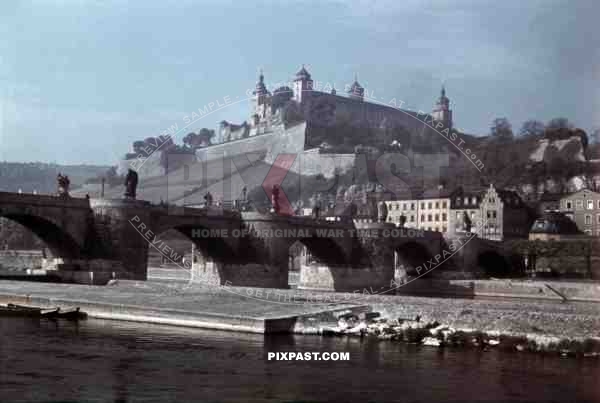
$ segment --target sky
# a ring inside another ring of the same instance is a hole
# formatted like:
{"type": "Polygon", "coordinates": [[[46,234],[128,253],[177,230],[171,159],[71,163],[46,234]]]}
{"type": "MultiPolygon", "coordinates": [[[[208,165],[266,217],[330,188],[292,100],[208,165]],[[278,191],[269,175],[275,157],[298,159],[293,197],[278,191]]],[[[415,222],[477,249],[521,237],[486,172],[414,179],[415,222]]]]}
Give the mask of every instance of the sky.
{"type": "Polygon", "coordinates": [[[600,126],[600,38],[596,16],[600,15],[600,0],[498,0],[260,1],[187,1],[16,0],[0,2],[0,160],[54,162],[64,164],[113,164],[131,149],[131,142],[158,134],[177,125],[176,143],[189,132],[205,127],[215,129],[219,121],[241,122],[251,115],[247,92],[253,88],[261,68],[268,86],[290,81],[304,63],[315,81],[334,84],[339,92],[355,78],[378,100],[400,99],[410,109],[430,111],[444,82],[457,126],[468,133],[487,134],[493,118],[507,117],[516,131],[528,119],[547,121],[554,117],[566,117],[587,132],[600,126]],[[186,127],[184,118],[212,103],[226,106],[186,127]]]}

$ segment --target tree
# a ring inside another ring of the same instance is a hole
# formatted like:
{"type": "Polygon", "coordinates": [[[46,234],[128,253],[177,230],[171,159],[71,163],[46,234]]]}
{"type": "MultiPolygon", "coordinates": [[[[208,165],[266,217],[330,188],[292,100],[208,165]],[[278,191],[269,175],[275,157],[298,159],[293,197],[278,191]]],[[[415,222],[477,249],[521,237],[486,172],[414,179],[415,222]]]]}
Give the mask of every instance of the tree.
{"type": "Polygon", "coordinates": [[[519,136],[536,136],[543,135],[545,130],[545,126],[543,122],[536,120],[526,120],[523,124],[519,132],[519,136]]]}
{"type": "Polygon", "coordinates": [[[185,147],[192,148],[203,147],[211,145],[211,141],[215,134],[215,130],[210,130],[206,128],[202,128],[198,133],[191,132],[186,135],[183,139],[183,143],[185,147]]]}
{"type": "Polygon", "coordinates": [[[491,131],[492,136],[496,138],[505,140],[512,139],[514,135],[512,130],[512,126],[507,118],[495,118],[492,124],[491,131]]]}
{"type": "Polygon", "coordinates": [[[566,118],[562,117],[557,117],[559,118],[554,118],[549,121],[547,125],[546,124],[547,129],[573,129],[574,125],[566,118]]]}

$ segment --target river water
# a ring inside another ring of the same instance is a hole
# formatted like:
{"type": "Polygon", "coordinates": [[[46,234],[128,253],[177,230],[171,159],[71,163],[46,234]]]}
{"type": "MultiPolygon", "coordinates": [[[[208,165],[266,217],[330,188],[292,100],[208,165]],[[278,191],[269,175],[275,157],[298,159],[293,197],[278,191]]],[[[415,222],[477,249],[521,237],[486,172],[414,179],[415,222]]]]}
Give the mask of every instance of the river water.
{"type": "Polygon", "coordinates": [[[600,361],[543,356],[521,353],[448,349],[355,339],[308,336],[269,336],[211,331],[91,319],[78,323],[15,318],[0,318],[0,401],[60,402],[222,402],[434,402],[438,401],[557,402],[600,402],[600,361]],[[329,352],[350,352],[350,361],[267,361],[267,353],[276,351],[329,352]]]}

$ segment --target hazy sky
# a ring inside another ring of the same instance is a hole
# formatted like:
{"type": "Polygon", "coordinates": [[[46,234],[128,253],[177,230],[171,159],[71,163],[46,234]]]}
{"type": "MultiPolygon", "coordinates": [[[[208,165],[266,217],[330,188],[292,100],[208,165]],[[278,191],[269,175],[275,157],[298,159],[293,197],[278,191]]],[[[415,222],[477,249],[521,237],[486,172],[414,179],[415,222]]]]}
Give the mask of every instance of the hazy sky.
{"type": "MultiPolygon", "coordinates": [[[[420,1],[416,0],[326,2],[322,0],[297,2],[285,1],[130,1],[17,1],[0,1],[0,160],[111,164],[129,150],[132,141],[155,135],[174,124],[184,127],[183,117],[211,102],[246,99],[246,91],[254,86],[258,69],[263,67],[267,84],[290,80],[304,62],[315,80],[333,83],[341,90],[356,75],[365,88],[381,100],[397,98],[413,109],[430,110],[438,95],[441,83],[445,81],[454,112],[455,125],[471,133],[487,133],[494,117],[508,117],[516,130],[524,120],[534,118],[546,121],[555,116],[565,116],[587,131],[600,125],[600,35],[598,31],[599,0],[517,0],[513,1],[461,0],[420,1]]],[[[249,116],[249,105],[246,101],[235,103],[202,119],[180,133],[179,139],[192,129],[213,128],[222,119],[238,122],[249,116]]]]}

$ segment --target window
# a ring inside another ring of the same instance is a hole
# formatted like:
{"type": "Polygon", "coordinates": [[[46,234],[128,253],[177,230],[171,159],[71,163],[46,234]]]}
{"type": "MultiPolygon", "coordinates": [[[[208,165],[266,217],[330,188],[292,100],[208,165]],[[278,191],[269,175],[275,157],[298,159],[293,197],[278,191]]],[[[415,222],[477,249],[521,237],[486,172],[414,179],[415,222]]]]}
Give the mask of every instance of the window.
{"type": "Polygon", "coordinates": [[[600,198],[597,202],[597,208],[600,209],[600,198]]]}
{"type": "Polygon", "coordinates": [[[467,205],[468,205],[469,201],[469,199],[470,198],[466,197],[464,199],[464,204],[467,205]]]}
{"type": "MultiPolygon", "coordinates": [[[[442,213],[442,220],[445,221],[447,220],[447,215],[446,213],[442,213]]],[[[600,218],[600,215],[599,216],[600,218]]]]}
{"type": "Polygon", "coordinates": [[[585,217],[585,225],[591,225],[592,223],[592,216],[590,214],[586,214],[585,217]]]}
{"type": "Polygon", "coordinates": [[[415,203],[411,203],[411,208],[409,209],[414,210],[415,210],[415,203]]]}
{"type": "Polygon", "coordinates": [[[404,202],[402,205],[402,209],[405,210],[407,210],[407,206],[404,202]]]}
{"type": "Polygon", "coordinates": [[[459,220],[461,219],[461,212],[457,211],[456,214],[456,219],[459,220]]]}
{"type": "Polygon", "coordinates": [[[445,226],[442,227],[442,232],[447,232],[447,227],[445,226]]]}
{"type": "Polygon", "coordinates": [[[421,202],[421,209],[425,209],[425,203],[423,202],[421,202]]]}
{"type": "Polygon", "coordinates": [[[573,207],[572,201],[571,200],[567,200],[566,203],[566,208],[568,209],[572,209],[573,207]]]}
{"type": "Polygon", "coordinates": [[[428,214],[428,221],[431,222],[432,220],[432,215],[430,214],[428,214]]]}
{"type": "Polygon", "coordinates": [[[455,200],[455,204],[458,206],[460,206],[461,202],[461,200],[458,196],[455,200]]]}
{"type": "Polygon", "coordinates": [[[435,202],[435,208],[438,209],[439,209],[439,202],[435,202]]]}
{"type": "MultiPolygon", "coordinates": [[[[442,208],[446,209],[447,207],[447,203],[445,200],[442,204],[442,208]]],[[[600,207],[600,199],[599,201],[599,209],[600,207]]]]}
{"type": "Polygon", "coordinates": [[[432,209],[432,202],[428,202],[428,209],[432,209]]]}
{"type": "Polygon", "coordinates": [[[471,201],[472,199],[472,203],[474,206],[477,202],[477,201],[476,197],[472,197],[471,201]]]}
{"type": "Polygon", "coordinates": [[[421,216],[421,222],[424,222],[425,220],[425,216],[423,213],[421,216]]]}
{"type": "Polygon", "coordinates": [[[475,217],[475,212],[471,212],[470,215],[471,219],[474,219],[475,217]]]}
{"type": "Polygon", "coordinates": [[[435,220],[436,222],[439,221],[439,214],[435,214],[435,220]]]}
{"type": "Polygon", "coordinates": [[[600,224],[600,214],[597,214],[597,223],[600,224]]]}
{"type": "Polygon", "coordinates": [[[579,199],[580,200],[576,200],[576,208],[579,209],[583,209],[583,200],[579,199]]]}
{"type": "Polygon", "coordinates": [[[593,210],[594,208],[594,204],[593,200],[587,200],[587,209],[589,210],[593,210]]]}
{"type": "Polygon", "coordinates": [[[414,222],[415,220],[415,219],[414,215],[411,215],[410,218],[410,222],[414,222]]]}

